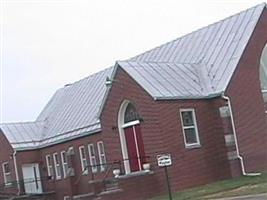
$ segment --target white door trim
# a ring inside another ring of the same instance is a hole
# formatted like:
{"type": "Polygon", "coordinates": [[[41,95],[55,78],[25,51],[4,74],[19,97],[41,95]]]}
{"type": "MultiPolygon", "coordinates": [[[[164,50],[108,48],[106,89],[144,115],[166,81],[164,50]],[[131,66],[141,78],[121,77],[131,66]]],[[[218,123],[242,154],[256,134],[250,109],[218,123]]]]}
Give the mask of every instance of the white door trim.
{"type": "Polygon", "coordinates": [[[42,193],[42,187],[40,175],[39,164],[37,163],[32,163],[28,164],[23,164],[22,166],[22,170],[24,185],[26,195],[27,194],[42,193]]]}
{"type": "Polygon", "coordinates": [[[131,121],[122,125],[122,128],[125,128],[139,124],[140,124],[140,121],[138,120],[134,120],[136,121],[131,121]]]}
{"type": "Polygon", "coordinates": [[[136,126],[132,126],[133,130],[135,143],[137,155],[138,162],[139,168],[139,170],[142,170],[141,162],[140,157],[140,153],[138,145],[136,132],[135,127],[136,126]]]}

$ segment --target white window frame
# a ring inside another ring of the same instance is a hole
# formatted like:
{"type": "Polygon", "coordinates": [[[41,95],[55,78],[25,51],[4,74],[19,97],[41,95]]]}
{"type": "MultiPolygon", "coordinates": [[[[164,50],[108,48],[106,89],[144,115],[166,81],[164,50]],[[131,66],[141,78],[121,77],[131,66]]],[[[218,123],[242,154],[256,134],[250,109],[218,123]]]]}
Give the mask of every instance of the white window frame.
{"type": "Polygon", "coordinates": [[[70,200],[71,199],[70,196],[64,196],[64,200],[70,200]]]}
{"type": "Polygon", "coordinates": [[[97,166],[97,162],[96,157],[95,148],[93,143],[89,143],[91,144],[88,144],[88,149],[90,161],[91,169],[92,173],[97,173],[98,170],[97,166]],[[92,147],[93,152],[92,152],[90,147],[92,147]]]}
{"type": "Polygon", "coordinates": [[[9,186],[13,183],[12,182],[8,182],[7,177],[7,176],[11,176],[11,170],[10,167],[9,162],[5,162],[3,163],[2,164],[3,173],[4,181],[5,186],[9,186]],[[7,165],[9,165],[9,169],[10,171],[8,172],[5,171],[5,165],[9,164],[7,165]]]}
{"type": "Polygon", "coordinates": [[[52,178],[50,179],[54,179],[53,164],[52,166],[53,161],[52,160],[51,155],[46,155],[46,164],[47,168],[48,176],[52,178]],[[51,165],[50,166],[49,162],[49,158],[51,162],[50,161],[51,165]]]}
{"type": "Polygon", "coordinates": [[[105,171],[106,168],[105,163],[106,165],[106,160],[105,149],[103,141],[99,141],[97,142],[98,152],[100,167],[100,171],[105,171]],[[99,145],[102,145],[103,152],[101,152],[101,146],[99,145]]]}
{"type": "Polygon", "coordinates": [[[66,151],[61,151],[61,159],[63,171],[63,177],[66,178],[67,177],[68,163],[67,159],[67,155],[66,151]],[[64,158],[65,156],[65,160],[64,162],[64,158]]]}
{"type": "Polygon", "coordinates": [[[58,153],[54,153],[53,156],[55,171],[56,179],[59,180],[57,179],[61,179],[61,172],[60,159],[58,153]],[[57,160],[56,158],[57,155],[57,160]]]}
{"type": "Polygon", "coordinates": [[[180,116],[182,128],[184,140],[185,147],[188,148],[200,147],[201,146],[200,142],[198,129],[196,117],[195,113],[195,109],[191,108],[186,108],[188,109],[180,109],[180,116]],[[189,129],[189,128],[193,128],[195,129],[196,141],[198,142],[194,143],[187,143],[186,140],[186,136],[185,129],[189,129]],[[184,126],[183,121],[182,112],[192,112],[193,121],[194,125],[190,126],[184,126]]]}
{"type": "Polygon", "coordinates": [[[86,154],[85,147],[84,146],[80,146],[79,149],[80,159],[81,163],[81,167],[83,174],[88,174],[88,169],[86,169],[86,168],[88,164],[88,162],[86,158],[86,154]],[[83,158],[82,154],[83,156],[82,152],[82,148],[84,152],[84,158],[83,158]],[[85,164],[86,162],[86,166],[85,164]]]}

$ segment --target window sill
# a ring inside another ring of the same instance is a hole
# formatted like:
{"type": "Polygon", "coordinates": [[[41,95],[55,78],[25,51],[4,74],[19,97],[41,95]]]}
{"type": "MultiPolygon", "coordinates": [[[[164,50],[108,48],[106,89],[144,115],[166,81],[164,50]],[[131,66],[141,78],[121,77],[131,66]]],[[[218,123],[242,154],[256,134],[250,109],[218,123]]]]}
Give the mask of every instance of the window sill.
{"type": "Polygon", "coordinates": [[[194,149],[201,148],[201,145],[199,144],[193,144],[189,145],[186,145],[185,148],[188,149],[194,149]]]}
{"type": "Polygon", "coordinates": [[[13,187],[13,184],[11,183],[5,183],[4,186],[5,188],[9,188],[13,187]]]}

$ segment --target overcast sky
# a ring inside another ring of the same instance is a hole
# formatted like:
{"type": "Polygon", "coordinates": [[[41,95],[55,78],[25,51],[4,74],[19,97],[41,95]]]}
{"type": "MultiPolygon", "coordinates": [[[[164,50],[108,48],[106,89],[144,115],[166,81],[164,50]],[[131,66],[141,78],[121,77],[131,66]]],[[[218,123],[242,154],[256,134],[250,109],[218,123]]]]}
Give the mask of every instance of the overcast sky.
{"type": "Polygon", "coordinates": [[[1,33],[0,44],[1,55],[0,59],[1,67],[1,99],[0,122],[30,121],[35,119],[56,90],[64,85],[78,80],[112,65],[118,60],[123,60],[145,51],[207,25],[239,12],[262,2],[261,0],[133,0],[0,0],[1,33]]]}

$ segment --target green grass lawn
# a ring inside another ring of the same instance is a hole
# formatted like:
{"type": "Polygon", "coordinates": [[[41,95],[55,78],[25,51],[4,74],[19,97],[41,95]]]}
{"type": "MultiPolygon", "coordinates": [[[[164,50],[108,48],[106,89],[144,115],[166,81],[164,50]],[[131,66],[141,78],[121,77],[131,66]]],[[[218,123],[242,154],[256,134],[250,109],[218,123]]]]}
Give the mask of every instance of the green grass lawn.
{"type": "MultiPolygon", "coordinates": [[[[224,197],[228,197],[245,195],[254,194],[267,193],[267,174],[266,172],[262,174],[263,175],[252,177],[243,177],[227,180],[221,181],[214,183],[186,190],[179,192],[173,193],[173,200],[203,200],[220,198],[224,197]]],[[[165,200],[169,199],[167,195],[165,196],[158,197],[156,198],[151,199],[153,200],[165,200]]]]}

